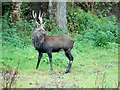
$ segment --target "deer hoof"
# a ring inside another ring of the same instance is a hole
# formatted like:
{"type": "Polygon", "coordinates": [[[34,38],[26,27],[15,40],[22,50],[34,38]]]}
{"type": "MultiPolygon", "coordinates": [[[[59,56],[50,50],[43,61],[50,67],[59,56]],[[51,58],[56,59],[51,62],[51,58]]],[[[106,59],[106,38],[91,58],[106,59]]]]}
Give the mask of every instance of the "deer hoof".
{"type": "Polygon", "coordinates": [[[70,73],[70,70],[68,70],[64,73],[70,73]]]}

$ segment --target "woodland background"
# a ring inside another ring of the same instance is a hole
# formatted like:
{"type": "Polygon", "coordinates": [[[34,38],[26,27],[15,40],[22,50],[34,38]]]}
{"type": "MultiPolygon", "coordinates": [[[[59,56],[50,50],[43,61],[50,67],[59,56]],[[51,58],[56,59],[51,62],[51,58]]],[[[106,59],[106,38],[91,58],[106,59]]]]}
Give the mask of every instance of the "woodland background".
{"type": "Polygon", "coordinates": [[[73,0],[70,2],[52,2],[55,0],[49,0],[49,2],[2,2],[2,15],[1,22],[2,29],[0,33],[2,38],[1,37],[2,50],[0,64],[0,84],[2,88],[8,88],[15,87],[24,88],[28,87],[37,88],[35,87],[44,88],[118,88],[120,84],[118,78],[118,56],[119,58],[118,49],[119,40],[118,38],[118,34],[120,23],[120,2],[76,2],[73,0]],[[33,20],[32,14],[32,10],[38,13],[41,10],[43,14],[43,21],[46,22],[45,27],[44,27],[50,36],[62,34],[68,34],[75,42],[74,49],[73,47],[72,53],[74,57],[72,68],[72,72],[69,74],[63,74],[67,66],[68,60],[62,52],[53,54],[53,69],[54,69],[52,74],[50,74],[49,69],[49,61],[47,55],[44,55],[41,61],[39,69],[37,71],[35,68],[37,61],[37,52],[34,48],[31,41],[31,35],[33,31],[35,24],[33,20]]]}

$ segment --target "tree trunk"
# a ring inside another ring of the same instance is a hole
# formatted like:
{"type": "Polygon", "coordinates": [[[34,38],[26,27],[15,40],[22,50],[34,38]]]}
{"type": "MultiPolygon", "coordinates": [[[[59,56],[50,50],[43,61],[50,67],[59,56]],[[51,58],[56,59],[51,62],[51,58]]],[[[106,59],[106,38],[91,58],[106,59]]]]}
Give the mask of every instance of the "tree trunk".
{"type": "Polygon", "coordinates": [[[67,29],[67,24],[66,11],[66,2],[57,2],[57,6],[56,17],[57,24],[60,30],[65,31],[66,33],[67,29]]]}
{"type": "Polygon", "coordinates": [[[51,19],[53,15],[52,14],[53,6],[52,1],[54,0],[49,0],[49,18],[51,19]]]}
{"type": "Polygon", "coordinates": [[[12,21],[14,24],[17,20],[18,22],[20,18],[20,13],[21,9],[20,8],[22,4],[21,0],[18,2],[16,2],[13,0],[12,13],[12,21]]]}
{"type": "Polygon", "coordinates": [[[49,0],[49,18],[52,19],[55,17],[56,17],[56,13],[57,3],[53,1],[55,0],[49,0]]]}

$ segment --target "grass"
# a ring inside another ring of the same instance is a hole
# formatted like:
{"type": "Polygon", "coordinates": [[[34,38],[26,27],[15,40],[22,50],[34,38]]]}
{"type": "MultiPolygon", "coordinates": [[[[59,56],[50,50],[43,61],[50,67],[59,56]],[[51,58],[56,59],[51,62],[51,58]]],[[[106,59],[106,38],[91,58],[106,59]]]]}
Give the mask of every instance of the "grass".
{"type": "Polygon", "coordinates": [[[17,67],[18,61],[20,64],[19,69],[19,73],[16,85],[16,87],[22,88],[31,87],[36,87],[57,88],[61,88],[59,87],[66,88],[102,88],[114,88],[118,86],[118,48],[117,44],[113,43],[111,43],[105,48],[95,47],[87,45],[83,45],[80,43],[76,43],[72,51],[72,53],[74,57],[73,65],[72,66],[72,70],[70,74],[64,74],[64,72],[66,69],[68,64],[68,60],[65,56],[63,52],[55,53],[53,55],[53,69],[54,69],[52,73],[50,73],[49,68],[49,61],[47,56],[45,53],[43,56],[38,70],[35,69],[35,68],[37,61],[37,52],[32,45],[30,45],[24,48],[20,48],[14,47],[11,45],[3,45],[2,50],[2,61],[0,67],[1,71],[3,69],[14,69],[17,67]],[[7,67],[2,64],[3,61],[7,66],[7,67]]]}
{"type": "MultiPolygon", "coordinates": [[[[34,23],[25,22],[21,20],[14,25],[9,22],[10,19],[7,14],[3,16],[2,21],[2,29],[3,27],[2,33],[0,36],[2,36],[2,42],[0,42],[4,45],[0,48],[1,53],[0,54],[0,87],[2,86],[1,84],[3,83],[2,79],[2,75],[1,71],[6,70],[15,70],[19,62],[19,65],[17,81],[16,85],[13,87],[24,88],[38,88],[36,87],[43,88],[97,88],[114,88],[118,87],[118,44],[115,43],[118,37],[118,26],[116,22],[116,18],[112,17],[108,18],[110,17],[99,18],[91,13],[87,13],[82,10],[81,9],[76,7],[71,10],[71,8],[68,8],[68,30],[72,31],[74,33],[69,33],[70,36],[74,39],[75,43],[72,52],[74,59],[72,66],[72,68],[71,73],[67,74],[64,73],[68,65],[68,61],[69,61],[63,52],[55,53],[53,53],[53,70],[52,74],[49,70],[50,68],[48,56],[45,53],[43,56],[38,69],[36,71],[35,67],[36,67],[38,53],[37,52],[31,44],[31,36],[33,29],[34,23]],[[74,12],[79,12],[77,13],[72,13],[74,12]],[[108,45],[108,42],[112,42],[110,43],[108,45]]],[[[60,31],[59,30],[56,24],[55,23],[48,20],[46,28],[46,30],[49,30],[49,26],[51,31],[48,32],[48,35],[53,35],[62,34],[66,32],[60,31]]]]}

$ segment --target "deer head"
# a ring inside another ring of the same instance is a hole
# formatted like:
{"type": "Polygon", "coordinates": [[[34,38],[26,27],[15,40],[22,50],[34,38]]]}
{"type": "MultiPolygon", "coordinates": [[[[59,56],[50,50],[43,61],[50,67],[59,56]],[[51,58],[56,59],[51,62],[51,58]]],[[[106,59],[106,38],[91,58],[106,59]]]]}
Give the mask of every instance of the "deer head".
{"type": "Polygon", "coordinates": [[[39,48],[42,43],[44,40],[44,36],[47,36],[47,32],[45,31],[44,27],[45,21],[43,24],[42,17],[44,15],[41,15],[41,11],[39,11],[39,15],[38,20],[39,18],[40,23],[38,23],[36,18],[37,16],[36,12],[35,14],[33,9],[32,13],[34,20],[36,24],[36,26],[32,35],[32,41],[35,47],[38,48],[39,48]]]}

